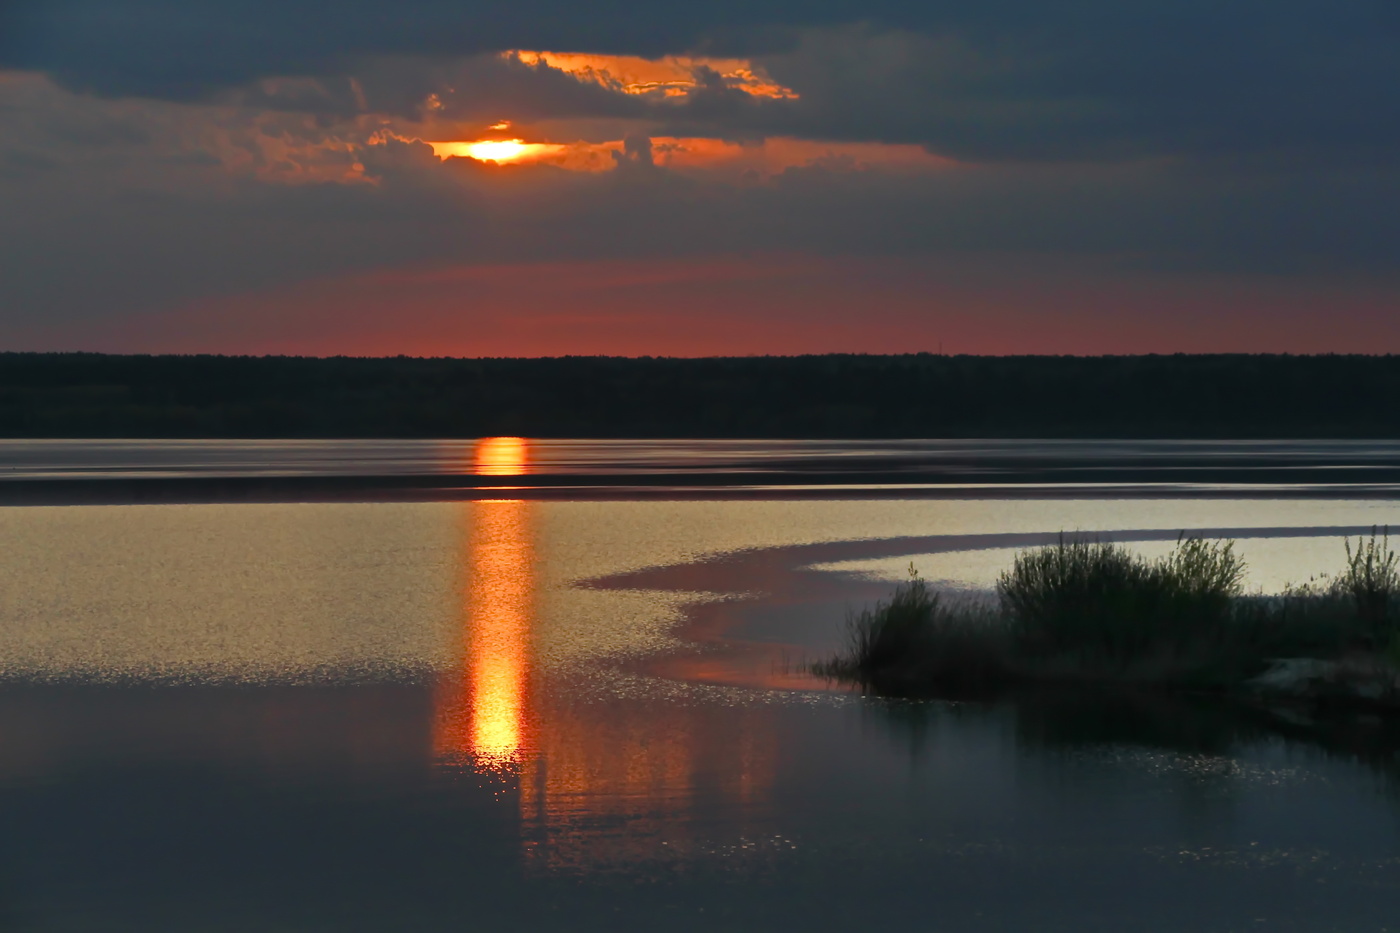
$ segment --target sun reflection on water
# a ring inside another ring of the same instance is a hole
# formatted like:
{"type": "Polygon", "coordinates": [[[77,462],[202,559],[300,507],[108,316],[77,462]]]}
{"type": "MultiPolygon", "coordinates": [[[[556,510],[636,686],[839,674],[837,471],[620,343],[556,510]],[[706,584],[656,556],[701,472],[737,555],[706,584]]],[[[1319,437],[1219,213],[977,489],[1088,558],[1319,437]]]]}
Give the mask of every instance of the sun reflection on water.
{"type": "Polygon", "coordinates": [[[511,476],[524,474],[528,472],[529,453],[527,440],[519,437],[492,437],[480,439],[475,446],[473,460],[473,471],[478,475],[500,475],[511,476]]]}
{"type": "Polygon", "coordinates": [[[499,771],[517,769],[524,741],[530,674],[531,626],[534,590],[534,562],[533,503],[517,500],[475,502],[468,507],[467,579],[464,598],[463,669],[445,682],[439,700],[434,746],[440,758],[469,760],[477,769],[499,771]]]}
{"type": "MultiPolygon", "coordinates": [[[[582,872],[661,861],[683,863],[705,856],[707,843],[695,833],[699,811],[722,801],[746,833],[768,831],[762,817],[777,765],[771,726],[765,709],[680,703],[638,705],[617,699],[583,701],[550,687],[547,645],[553,599],[545,576],[550,544],[540,533],[546,503],[516,499],[478,500],[463,506],[461,625],[457,665],[439,681],[434,700],[433,752],[439,764],[469,769],[498,784],[500,794],[514,798],[519,810],[522,855],[532,870],[582,872]]],[[[490,438],[476,444],[475,463],[477,473],[516,474],[528,463],[528,442],[519,438],[490,438]]]]}

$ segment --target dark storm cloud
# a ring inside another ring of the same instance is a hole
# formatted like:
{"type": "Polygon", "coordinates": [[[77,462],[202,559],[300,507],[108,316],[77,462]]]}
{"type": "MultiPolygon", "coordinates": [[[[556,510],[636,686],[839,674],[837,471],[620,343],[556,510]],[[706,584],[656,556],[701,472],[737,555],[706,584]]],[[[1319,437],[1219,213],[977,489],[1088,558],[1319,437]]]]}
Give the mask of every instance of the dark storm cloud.
{"type": "MultiPolygon", "coordinates": [[[[1165,153],[1225,154],[1276,151],[1312,158],[1334,153],[1351,160],[1390,158],[1400,135],[1400,5],[1390,0],[1242,0],[1229,4],[1199,0],[1088,0],[1050,4],[1028,0],[962,0],[939,4],[872,1],[860,4],[769,0],[653,5],[527,0],[509,2],[242,0],[195,4],[176,0],[11,0],[0,24],[0,66],[43,71],[74,88],[98,94],[194,99],[277,75],[343,77],[375,70],[373,107],[403,113],[441,86],[433,62],[513,47],[655,56],[695,51],[759,56],[778,80],[800,91],[802,101],[755,108],[717,88],[698,94],[677,121],[719,133],[791,133],[837,138],[919,142],[934,150],[970,158],[1123,158],[1165,153]],[[401,60],[401,75],[367,62],[384,56],[401,60]]],[[[585,114],[626,109],[598,92],[558,84],[526,96],[585,114]]],[[[474,75],[486,93],[520,88],[522,78],[480,65],[474,75]]],[[[356,100],[344,85],[319,100],[303,97],[301,106],[350,108],[356,100]]],[[[295,96],[271,95],[270,105],[295,106],[295,96]]]]}
{"type": "MultiPolygon", "coordinates": [[[[803,32],[793,50],[756,57],[776,81],[799,91],[801,99],[746,107],[734,102],[716,122],[731,129],[835,139],[865,139],[920,143],[939,153],[967,159],[1076,159],[1113,160],[1180,154],[1213,157],[1275,152],[1293,158],[1377,161],[1394,157],[1400,144],[1400,122],[1386,115],[1400,113],[1400,33],[1393,24],[1396,15],[1348,16],[1351,5],[1302,17],[1294,4],[1247,23],[1205,14],[1152,31],[1145,24],[1111,20],[1091,29],[1038,31],[1012,19],[999,35],[978,28],[937,32],[882,31],[863,25],[803,32]]],[[[697,96],[685,117],[698,127],[718,116],[717,102],[697,96]]]]}
{"type": "Polygon", "coordinates": [[[645,102],[595,83],[581,81],[558,69],[493,54],[446,60],[412,57],[367,59],[358,63],[352,75],[321,77],[265,79],[222,97],[248,107],[311,113],[324,118],[345,118],[367,112],[413,119],[425,116],[425,102],[433,97],[433,118],[493,121],[508,113],[517,123],[554,118],[587,117],[639,118],[649,114],[645,102]]]}
{"type": "Polygon", "coordinates": [[[794,23],[844,21],[850,15],[815,4],[788,2],[768,5],[726,0],[720,3],[659,5],[647,8],[621,3],[574,3],[563,0],[518,0],[472,3],[453,0],[229,0],[213,3],[189,3],[182,0],[12,0],[5,7],[0,43],[0,66],[48,72],[69,86],[104,94],[130,94],[187,99],[270,75],[310,75],[336,72],[356,58],[380,55],[459,57],[511,48],[540,48],[657,56],[689,49],[702,42],[773,48],[768,29],[725,42],[727,32],[794,23]]]}

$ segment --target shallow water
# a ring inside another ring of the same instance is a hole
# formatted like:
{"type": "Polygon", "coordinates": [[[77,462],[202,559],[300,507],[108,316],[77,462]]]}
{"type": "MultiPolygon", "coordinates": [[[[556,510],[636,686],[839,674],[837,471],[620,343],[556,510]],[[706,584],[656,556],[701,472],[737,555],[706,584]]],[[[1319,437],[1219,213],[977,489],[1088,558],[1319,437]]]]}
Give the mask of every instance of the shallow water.
{"type": "Polygon", "coordinates": [[[883,702],[825,689],[802,676],[799,662],[835,646],[846,609],[887,592],[890,573],[914,560],[929,576],[976,588],[1009,554],[1066,530],[1094,532],[1155,549],[1188,529],[1237,536],[1258,588],[1340,563],[1340,535],[1400,521],[1400,502],[1384,499],[1001,499],[393,502],[31,507],[0,509],[7,558],[0,570],[0,821],[0,925],[15,930],[430,930],[466,928],[831,930],[890,923],[945,930],[1385,930],[1400,899],[1400,764],[1394,727],[1375,721],[1284,724],[1194,704],[1039,694],[992,706],[883,702]]]}

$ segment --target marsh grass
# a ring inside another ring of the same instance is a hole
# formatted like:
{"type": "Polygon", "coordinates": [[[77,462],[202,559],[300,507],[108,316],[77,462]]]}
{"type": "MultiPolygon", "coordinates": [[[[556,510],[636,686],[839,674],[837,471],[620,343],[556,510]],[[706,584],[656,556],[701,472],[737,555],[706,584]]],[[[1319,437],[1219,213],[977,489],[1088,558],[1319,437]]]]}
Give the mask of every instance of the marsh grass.
{"type": "Polygon", "coordinates": [[[1391,658],[1400,667],[1400,556],[1390,547],[1386,528],[1373,528],[1369,537],[1358,536],[1354,545],[1349,538],[1343,539],[1345,563],[1336,575],[1321,574],[1303,584],[1289,585],[1281,596],[1264,600],[1270,624],[1324,653],[1348,650],[1370,650],[1391,658]]]}
{"type": "Polygon", "coordinates": [[[1396,634],[1397,598],[1400,594],[1400,572],[1397,568],[1400,558],[1389,546],[1387,525],[1379,542],[1374,526],[1369,541],[1358,537],[1354,551],[1349,539],[1344,539],[1347,563],[1335,586],[1353,599],[1364,637],[1377,647],[1388,646],[1396,634]]]}
{"type": "Polygon", "coordinates": [[[1019,554],[998,579],[994,605],[950,601],[914,573],[889,598],[848,617],[845,651],[812,667],[815,673],[895,696],[917,693],[968,694],[992,692],[1017,683],[1088,680],[1223,689],[1255,675],[1275,657],[1333,657],[1363,650],[1400,664],[1400,557],[1388,545],[1388,532],[1345,542],[1346,561],[1340,573],[1288,588],[1279,596],[1244,596],[1245,565],[1231,542],[1181,536],[1171,553],[1152,561],[1118,544],[1062,536],[1056,544],[1019,554]]]}
{"type": "Polygon", "coordinates": [[[1005,678],[1006,632],[992,612],[970,604],[952,604],[920,578],[911,564],[909,581],[897,586],[892,596],[847,617],[845,653],[837,657],[812,665],[813,672],[836,679],[861,681],[887,696],[918,692],[921,684],[935,681],[948,694],[976,692],[1005,678]]]}
{"type": "Polygon", "coordinates": [[[998,601],[1019,653],[1038,658],[1068,654],[1109,664],[1125,664],[1147,655],[1181,651],[1182,647],[1219,634],[1230,613],[1232,599],[1240,594],[1245,564],[1233,551],[1233,543],[1181,538],[1171,555],[1152,562],[1121,546],[1099,541],[1067,540],[1062,536],[1058,544],[1019,555],[997,582],[998,601]]]}

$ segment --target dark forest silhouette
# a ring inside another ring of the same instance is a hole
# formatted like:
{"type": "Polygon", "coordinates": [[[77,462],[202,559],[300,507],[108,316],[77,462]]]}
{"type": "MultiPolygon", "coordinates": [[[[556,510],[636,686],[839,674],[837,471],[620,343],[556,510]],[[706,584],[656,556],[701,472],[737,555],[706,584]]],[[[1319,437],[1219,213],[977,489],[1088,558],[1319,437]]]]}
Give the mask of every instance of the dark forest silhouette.
{"type": "Polygon", "coordinates": [[[1115,357],[1014,357],[842,355],[687,359],[571,357],[548,359],[313,358],[0,353],[0,437],[470,437],[508,434],[547,437],[927,437],[1400,438],[1400,356],[1191,355],[1115,357]]]}

